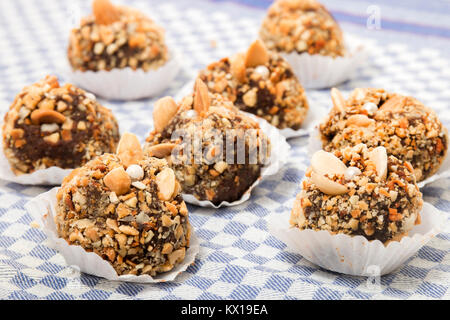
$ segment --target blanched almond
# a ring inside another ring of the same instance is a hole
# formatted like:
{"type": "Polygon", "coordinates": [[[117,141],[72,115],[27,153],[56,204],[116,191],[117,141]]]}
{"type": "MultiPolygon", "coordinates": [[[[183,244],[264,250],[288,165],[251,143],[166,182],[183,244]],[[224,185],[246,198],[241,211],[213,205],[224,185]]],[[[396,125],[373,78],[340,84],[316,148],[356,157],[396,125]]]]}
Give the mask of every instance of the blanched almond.
{"type": "Polygon", "coordinates": [[[373,121],[375,120],[371,119],[365,115],[360,114],[356,114],[351,116],[347,119],[346,124],[348,126],[353,125],[361,127],[367,127],[373,123],[375,122],[373,121]]]}
{"type": "Polygon", "coordinates": [[[200,115],[201,115],[205,114],[208,110],[210,106],[210,101],[208,88],[204,82],[200,79],[198,78],[196,81],[195,86],[195,90],[193,106],[195,111],[200,115]]]}
{"type": "Polygon", "coordinates": [[[118,167],[109,172],[104,178],[104,184],[112,191],[119,196],[127,193],[130,189],[131,183],[131,179],[124,169],[123,167],[118,167]]]}
{"type": "Polygon", "coordinates": [[[314,154],[311,160],[311,164],[314,172],[318,174],[323,175],[327,174],[329,175],[340,174],[344,174],[347,168],[345,164],[338,158],[334,154],[321,150],[314,154]]]}
{"type": "Polygon", "coordinates": [[[128,133],[124,133],[121,138],[117,150],[117,154],[120,159],[125,167],[127,167],[133,164],[137,164],[141,160],[142,160],[144,156],[142,148],[140,143],[138,139],[134,134],[128,133]]]}
{"type": "Polygon", "coordinates": [[[245,55],[246,54],[240,53],[239,53],[234,55],[234,56],[230,58],[230,66],[231,72],[234,77],[237,81],[241,83],[244,82],[246,76],[245,55]]]}
{"type": "Polygon", "coordinates": [[[156,102],[154,108],[153,115],[155,130],[158,132],[162,132],[169,123],[172,118],[174,117],[178,110],[177,104],[172,98],[167,96],[167,97],[162,98],[156,102]]]}
{"type": "Polygon", "coordinates": [[[176,144],[168,143],[163,143],[161,144],[149,147],[147,150],[148,155],[152,157],[163,158],[170,155],[175,147],[176,147],[176,144]]]}
{"type": "Polygon", "coordinates": [[[161,200],[167,201],[171,199],[174,193],[175,189],[175,184],[176,182],[175,175],[172,169],[168,168],[164,168],[156,177],[156,181],[159,191],[159,193],[161,200]]]}
{"type": "Polygon", "coordinates": [[[38,125],[42,124],[43,123],[55,123],[60,124],[64,123],[66,119],[64,115],[56,111],[48,109],[37,109],[32,112],[30,117],[33,124],[38,125]]]}
{"type": "Polygon", "coordinates": [[[116,7],[108,0],[94,0],[93,5],[93,12],[97,23],[100,24],[108,25],[120,20],[120,12],[117,7],[116,7]]]}
{"type": "Polygon", "coordinates": [[[341,92],[336,88],[332,88],[331,91],[331,96],[333,104],[334,107],[340,112],[344,112],[346,103],[344,98],[341,92]]]}
{"type": "Polygon", "coordinates": [[[319,190],[328,195],[340,195],[345,193],[348,191],[347,187],[331,180],[315,172],[312,172],[311,177],[311,178],[313,182],[319,189],[319,190]]]}
{"type": "Polygon", "coordinates": [[[374,149],[370,152],[369,159],[375,163],[375,165],[378,177],[379,177],[384,180],[387,176],[387,153],[385,147],[380,146],[374,149]]]}
{"type": "Polygon", "coordinates": [[[258,39],[251,44],[246,54],[245,61],[245,66],[248,67],[255,67],[261,65],[265,65],[269,60],[269,55],[268,51],[262,41],[258,39]]]}
{"type": "Polygon", "coordinates": [[[393,96],[393,97],[386,101],[379,109],[380,110],[387,111],[391,111],[393,112],[401,110],[405,105],[406,99],[405,97],[399,96],[393,96]]]}

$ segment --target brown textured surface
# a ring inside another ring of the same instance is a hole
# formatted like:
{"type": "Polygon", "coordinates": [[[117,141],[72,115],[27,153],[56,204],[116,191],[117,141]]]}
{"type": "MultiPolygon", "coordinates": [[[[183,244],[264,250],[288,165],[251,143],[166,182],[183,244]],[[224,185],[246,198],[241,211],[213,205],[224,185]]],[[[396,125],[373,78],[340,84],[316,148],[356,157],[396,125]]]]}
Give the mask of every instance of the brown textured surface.
{"type": "Polygon", "coordinates": [[[409,161],[415,169],[417,180],[421,181],[434,174],[439,168],[447,153],[448,143],[447,129],[442,125],[435,112],[414,98],[386,92],[382,89],[355,89],[345,104],[344,113],[333,107],[326,121],[320,125],[324,148],[327,152],[364,142],[370,148],[380,146],[386,147],[388,153],[404,161],[409,161]],[[370,125],[360,125],[356,123],[349,123],[348,119],[354,115],[361,115],[372,120],[370,125]],[[372,112],[368,112],[364,106],[368,102],[375,104],[377,108],[372,112]]]}
{"type": "Polygon", "coordinates": [[[83,91],[69,84],[62,87],[49,85],[54,77],[48,77],[43,80],[24,89],[16,98],[5,117],[5,123],[3,129],[3,144],[6,156],[16,174],[30,173],[36,170],[53,166],[64,168],[75,168],[82,165],[92,158],[105,152],[114,152],[118,141],[118,124],[110,111],[99,104],[83,91]],[[62,124],[48,116],[43,123],[32,121],[31,117],[37,110],[44,111],[49,108],[65,119],[62,124]],[[64,109],[57,106],[64,103],[64,109]]]}

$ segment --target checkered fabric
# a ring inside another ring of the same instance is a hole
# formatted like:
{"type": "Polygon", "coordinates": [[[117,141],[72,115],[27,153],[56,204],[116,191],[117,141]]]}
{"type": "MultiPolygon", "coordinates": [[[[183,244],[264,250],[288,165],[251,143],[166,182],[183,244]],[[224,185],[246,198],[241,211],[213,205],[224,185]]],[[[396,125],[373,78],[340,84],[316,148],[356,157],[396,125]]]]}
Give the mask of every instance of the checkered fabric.
{"type": "MultiPolygon", "coordinates": [[[[289,140],[293,148],[288,164],[276,175],[263,181],[253,192],[251,199],[240,206],[215,210],[189,206],[192,223],[201,241],[201,248],[195,264],[171,283],[148,285],[112,282],[78,272],[67,265],[59,253],[49,247],[43,232],[30,226],[32,220],[23,207],[30,198],[49,189],[0,182],[0,299],[334,299],[425,298],[450,299],[450,227],[446,225],[443,232],[426,245],[399,270],[382,278],[378,285],[376,280],[333,273],[319,268],[299,255],[289,251],[284,244],[268,233],[266,218],[271,213],[287,219],[301,179],[309,162],[306,147],[307,138],[289,140]]],[[[366,8],[375,2],[330,0],[324,1],[341,21],[344,30],[364,38],[369,49],[370,59],[354,80],[341,86],[344,91],[356,87],[384,87],[390,90],[413,95],[438,112],[442,121],[450,128],[450,93],[449,24],[444,14],[448,7],[440,8],[433,2],[408,1],[421,6],[416,12],[400,0],[395,8],[389,7],[391,1],[381,0],[382,30],[368,30],[365,25],[366,8]],[[394,19],[401,13],[406,26],[420,28],[414,21],[430,25],[431,38],[407,32],[394,19]]],[[[50,73],[57,74],[64,83],[65,54],[69,23],[88,11],[89,1],[25,0],[1,0],[0,5],[0,110],[4,114],[20,89],[50,73]]],[[[255,37],[265,11],[250,7],[258,1],[244,1],[246,6],[219,1],[131,1],[124,1],[147,12],[166,29],[169,44],[183,55],[183,71],[165,94],[174,95],[193,74],[208,63],[247,47],[255,37]]],[[[130,102],[101,101],[112,109],[119,121],[121,130],[134,132],[143,140],[152,127],[151,111],[154,99],[130,102]]],[[[450,212],[450,179],[437,181],[423,189],[425,199],[443,211],[450,212]]],[[[329,91],[307,91],[311,105],[330,105],[329,91]]]]}

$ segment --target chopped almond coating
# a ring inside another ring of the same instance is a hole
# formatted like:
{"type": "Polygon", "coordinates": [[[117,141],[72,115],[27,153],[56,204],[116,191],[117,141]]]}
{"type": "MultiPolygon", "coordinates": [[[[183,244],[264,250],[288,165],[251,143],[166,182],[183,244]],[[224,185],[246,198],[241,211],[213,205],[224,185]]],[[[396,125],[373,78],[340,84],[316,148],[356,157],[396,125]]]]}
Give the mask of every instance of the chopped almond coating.
{"type": "Polygon", "coordinates": [[[126,170],[120,158],[112,154],[105,154],[89,162],[64,181],[58,193],[57,214],[55,220],[59,235],[72,245],[79,245],[89,252],[94,252],[110,263],[119,275],[131,274],[136,275],[147,274],[151,276],[172,270],[175,266],[183,261],[190,239],[190,227],[186,206],[180,194],[175,187],[176,182],[158,178],[163,174],[167,175],[169,169],[165,160],[149,157],[142,158],[134,165],[126,170]],[[160,194],[166,195],[163,199],[160,194]]]}
{"type": "Polygon", "coordinates": [[[229,99],[240,109],[263,118],[274,126],[281,129],[286,128],[299,129],[307,114],[309,107],[304,89],[297,79],[287,61],[275,52],[269,52],[259,39],[251,45],[246,54],[238,54],[230,58],[224,58],[217,62],[211,64],[204,70],[200,72],[199,76],[208,86],[210,91],[220,94],[229,99]]]}
{"type": "MultiPolygon", "coordinates": [[[[167,159],[181,185],[183,193],[194,195],[198,200],[208,200],[217,205],[224,201],[232,202],[238,200],[260,176],[261,170],[270,153],[270,142],[262,131],[257,123],[243,114],[228,100],[217,94],[197,91],[193,94],[185,97],[179,105],[177,112],[162,131],[156,130],[151,133],[147,139],[143,151],[151,155],[159,155],[167,159]],[[237,160],[238,139],[244,143],[245,154],[242,163],[237,160]],[[201,141],[200,154],[197,153],[193,143],[197,134],[201,141]],[[256,150],[258,158],[252,163],[249,155],[249,150],[256,150]],[[247,130],[253,130],[254,138],[240,135],[247,130]],[[227,133],[230,134],[231,148],[227,148],[227,133]],[[185,134],[181,138],[172,137],[177,132],[185,134]],[[179,154],[180,150],[189,150],[185,153],[179,154]],[[196,98],[196,94],[202,94],[201,98],[196,98]],[[233,130],[236,130],[237,135],[233,136],[233,130]],[[227,162],[230,156],[233,161],[227,162]]],[[[195,87],[203,90],[208,90],[203,85],[195,87]]],[[[155,124],[160,122],[155,118],[155,124]]],[[[154,113],[155,117],[160,113],[154,113]]]]}
{"type": "Polygon", "coordinates": [[[139,69],[146,71],[159,68],[167,62],[169,58],[168,50],[166,46],[163,29],[157,25],[152,20],[136,10],[111,4],[108,0],[94,0],[93,5],[93,14],[82,19],[80,27],[76,28],[71,31],[68,50],[68,57],[73,69],[83,71],[96,71],[118,69],[129,67],[134,70],[139,69]]]}
{"type": "Polygon", "coordinates": [[[71,169],[81,166],[91,159],[106,152],[114,152],[119,139],[118,124],[111,111],[100,105],[96,100],[94,96],[70,84],[60,86],[56,77],[48,75],[46,78],[30,86],[25,87],[17,96],[6,115],[3,127],[3,145],[5,154],[9,161],[13,172],[17,175],[28,173],[54,166],[71,169]]]}
{"type": "Polygon", "coordinates": [[[369,240],[379,240],[384,243],[398,239],[407,234],[416,224],[420,223],[420,213],[423,204],[422,195],[418,188],[412,168],[393,156],[387,157],[385,148],[371,150],[361,143],[354,147],[347,147],[340,151],[336,151],[332,154],[322,151],[315,154],[312,160],[312,165],[303,183],[301,193],[297,196],[291,216],[291,225],[300,229],[325,230],[335,234],[360,235],[365,237],[369,240]]]}
{"type": "Polygon", "coordinates": [[[448,135],[447,130],[440,121],[435,112],[414,98],[393,93],[389,93],[382,89],[355,89],[351,94],[348,100],[341,103],[334,99],[334,106],[325,122],[320,125],[320,131],[322,136],[323,146],[326,151],[337,150],[360,143],[364,143],[370,148],[381,146],[385,147],[389,155],[393,155],[404,162],[409,162],[414,169],[417,181],[421,181],[433,175],[439,168],[447,154],[448,142],[448,135]]]}
{"type": "Polygon", "coordinates": [[[346,53],[342,32],[338,24],[333,17],[324,6],[315,0],[276,0],[269,9],[260,30],[260,36],[270,50],[275,50],[279,52],[291,53],[292,52],[324,55],[333,57],[344,56],[346,53]]]}

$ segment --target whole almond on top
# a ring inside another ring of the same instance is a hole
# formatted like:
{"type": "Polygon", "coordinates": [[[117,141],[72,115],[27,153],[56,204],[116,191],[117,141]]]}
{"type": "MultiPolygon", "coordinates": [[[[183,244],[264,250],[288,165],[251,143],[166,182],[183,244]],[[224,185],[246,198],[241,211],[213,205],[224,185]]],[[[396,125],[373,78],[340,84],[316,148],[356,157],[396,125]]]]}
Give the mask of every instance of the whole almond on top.
{"type": "Polygon", "coordinates": [[[175,147],[176,147],[176,144],[170,143],[163,143],[161,144],[155,145],[148,148],[147,151],[148,156],[160,158],[165,158],[165,157],[170,155],[175,147]]]}
{"type": "Polygon", "coordinates": [[[194,110],[200,115],[201,115],[205,114],[208,110],[210,106],[210,101],[208,88],[204,82],[200,79],[198,78],[196,81],[194,91],[194,104],[193,102],[194,110]]]}
{"type": "Polygon", "coordinates": [[[65,122],[66,117],[62,114],[56,111],[49,109],[37,109],[32,112],[30,118],[31,116],[31,119],[32,123],[38,125],[44,123],[54,123],[61,124],[65,122]]]}
{"type": "Polygon", "coordinates": [[[99,24],[108,25],[120,20],[120,13],[119,9],[115,6],[108,0],[94,0],[93,3],[93,11],[95,18],[96,22],[99,24]]]}
{"type": "Polygon", "coordinates": [[[261,65],[265,65],[269,60],[269,55],[268,51],[262,41],[258,39],[252,43],[247,51],[245,59],[245,66],[250,67],[255,67],[261,65]]]}
{"type": "Polygon", "coordinates": [[[173,195],[175,190],[176,180],[175,175],[172,169],[168,168],[164,168],[161,172],[157,174],[156,178],[156,182],[159,190],[159,193],[161,200],[167,201],[171,199],[173,195]]]}
{"type": "Polygon", "coordinates": [[[361,127],[367,127],[376,121],[372,120],[374,119],[371,119],[365,115],[361,114],[356,114],[351,116],[347,119],[346,124],[347,126],[354,125],[361,127]]]}
{"type": "Polygon", "coordinates": [[[131,179],[124,169],[123,167],[118,167],[109,172],[104,178],[104,184],[112,191],[119,196],[127,193],[130,189],[131,183],[131,179]]]}
{"type": "Polygon", "coordinates": [[[324,176],[317,173],[313,171],[311,174],[311,178],[314,183],[319,189],[319,190],[328,195],[338,195],[346,193],[348,191],[347,187],[329,179],[324,176]]]}
{"type": "Polygon", "coordinates": [[[346,103],[344,98],[341,92],[336,88],[332,88],[331,91],[331,96],[334,107],[340,112],[344,112],[346,103]]]}
{"type": "Polygon", "coordinates": [[[400,111],[404,107],[406,102],[406,98],[401,96],[394,96],[388,100],[382,105],[380,106],[379,110],[388,111],[393,111],[391,112],[400,111]]]}
{"type": "Polygon", "coordinates": [[[370,152],[369,159],[375,163],[376,170],[377,172],[377,176],[382,179],[385,180],[387,176],[387,153],[385,147],[380,146],[374,149],[370,152]]]}
{"type": "Polygon", "coordinates": [[[230,58],[230,69],[231,73],[236,80],[241,83],[245,81],[246,73],[245,58],[245,54],[241,53],[237,53],[239,54],[236,54],[230,58]]]}
{"type": "Polygon", "coordinates": [[[321,175],[330,174],[328,175],[340,174],[344,174],[347,168],[345,164],[338,158],[334,154],[321,150],[314,154],[311,160],[311,163],[313,171],[321,175]]]}
{"type": "Polygon", "coordinates": [[[167,96],[158,100],[155,104],[153,114],[154,124],[156,132],[162,132],[168,124],[173,117],[174,117],[178,110],[177,104],[172,98],[167,96]]]}
{"type": "Polygon", "coordinates": [[[124,133],[121,138],[117,150],[117,154],[119,158],[122,162],[125,167],[127,167],[133,164],[137,164],[141,160],[142,160],[144,156],[142,148],[140,143],[138,139],[134,134],[128,133],[124,133]]]}

